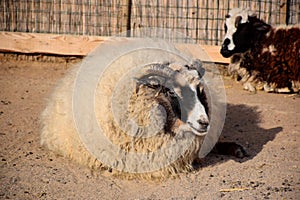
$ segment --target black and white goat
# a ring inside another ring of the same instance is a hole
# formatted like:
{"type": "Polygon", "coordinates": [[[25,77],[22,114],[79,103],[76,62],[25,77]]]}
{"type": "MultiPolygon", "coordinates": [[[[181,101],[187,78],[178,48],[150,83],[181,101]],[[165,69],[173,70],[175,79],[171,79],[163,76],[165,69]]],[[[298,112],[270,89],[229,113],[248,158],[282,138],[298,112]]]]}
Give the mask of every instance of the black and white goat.
{"type": "Polygon", "coordinates": [[[226,34],[222,44],[221,53],[223,57],[231,57],[231,62],[229,66],[229,73],[238,75],[245,89],[253,92],[259,89],[263,89],[268,92],[299,92],[300,88],[300,25],[273,27],[257,17],[255,13],[247,9],[233,8],[226,17],[225,24],[225,32],[226,34]]]}

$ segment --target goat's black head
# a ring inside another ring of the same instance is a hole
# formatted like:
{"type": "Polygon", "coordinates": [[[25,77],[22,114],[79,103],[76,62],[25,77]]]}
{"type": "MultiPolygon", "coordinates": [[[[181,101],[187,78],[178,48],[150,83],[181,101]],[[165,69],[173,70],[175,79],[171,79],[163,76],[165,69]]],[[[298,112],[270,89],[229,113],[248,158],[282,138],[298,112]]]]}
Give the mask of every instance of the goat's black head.
{"type": "Polygon", "coordinates": [[[265,34],[270,30],[271,26],[267,24],[261,20],[257,18],[255,14],[247,9],[243,9],[235,8],[230,11],[228,15],[226,15],[225,26],[225,32],[226,34],[222,44],[221,53],[223,57],[229,57],[236,53],[243,53],[250,49],[253,44],[258,41],[261,36],[265,34]]]}

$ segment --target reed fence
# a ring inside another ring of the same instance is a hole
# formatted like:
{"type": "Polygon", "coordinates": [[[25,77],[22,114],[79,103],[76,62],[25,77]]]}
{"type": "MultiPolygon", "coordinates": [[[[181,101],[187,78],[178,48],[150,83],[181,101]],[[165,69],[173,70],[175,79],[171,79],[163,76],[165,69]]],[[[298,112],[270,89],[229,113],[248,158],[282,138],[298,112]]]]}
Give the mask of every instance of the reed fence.
{"type": "Polygon", "coordinates": [[[224,32],[223,24],[225,16],[232,7],[248,7],[257,12],[258,16],[267,22],[274,25],[279,24],[295,24],[300,23],[300,4],[299,0],[194,0],[188,0],[184,1],[180,0],[0,0],[0,31],[39,33],[68,34],[73,35],[111,36],[130,30],[127,36],[135,36],[135,32],[141,28],[147,28],[151,27],[166,28],[180,32],[185,36],[191,38],[198,43],[210,45],[220,45],[224,32]]]}

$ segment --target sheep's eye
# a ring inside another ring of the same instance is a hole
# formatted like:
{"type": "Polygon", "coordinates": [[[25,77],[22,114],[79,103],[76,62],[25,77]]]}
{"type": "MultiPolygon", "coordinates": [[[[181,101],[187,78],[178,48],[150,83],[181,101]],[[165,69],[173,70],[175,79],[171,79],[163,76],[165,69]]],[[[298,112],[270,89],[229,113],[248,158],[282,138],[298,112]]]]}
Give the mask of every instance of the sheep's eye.
{"type": "Polygon", "coordinates": [[[196,88],[196,92],[197,92],[198,99],[201,99],[202,89],[200,85],[199,84],[196,88]]]}
{"type": "Polygon", "coordinates": [[[202,85],[198,85],[199,93],[202,93],[204,89],[204,86],[202,85]]]}
{"type": "Polygon", "coordinates": [[[170,90],[169,89],[168,94],[172,97],[176,97],[176,95],[174,91],[170,90]]]}
{"type": "Polygon", "coordinates": [[[230,15],[228,14],[224,17],[226,18],[230,18],[230,15]]]}

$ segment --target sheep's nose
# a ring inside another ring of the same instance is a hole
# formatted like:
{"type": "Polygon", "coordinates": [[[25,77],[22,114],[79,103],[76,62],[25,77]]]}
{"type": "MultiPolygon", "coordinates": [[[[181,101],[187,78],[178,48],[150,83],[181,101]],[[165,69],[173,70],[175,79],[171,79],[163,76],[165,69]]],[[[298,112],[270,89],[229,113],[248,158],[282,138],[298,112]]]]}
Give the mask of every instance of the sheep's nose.
{"type": "Polygon", "coordinates": [[[230,44],[230,40],[227,38],[226,38],[223,43],[222,47],[228,46],[230,44]]]}
{"type": "Polygon", "coordinates": [[[209,125],[209,122],[208,121],[203,119],[201,119],[197,120],[197,121],[201,127],[203,129],[207,129],[209,125]]]}
{"type": "Polygon", "coordinates": [[[222,47],[220,51],[221,55],[226,58],[230,57],[232,54],[230,50],[229,52],[228,45],[230,44],[230,40],[227,38],[226,38],[223,43],[222,46],[222,47]]]}

